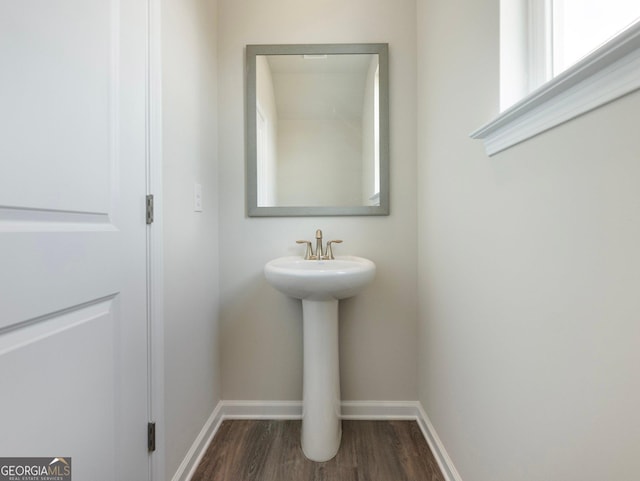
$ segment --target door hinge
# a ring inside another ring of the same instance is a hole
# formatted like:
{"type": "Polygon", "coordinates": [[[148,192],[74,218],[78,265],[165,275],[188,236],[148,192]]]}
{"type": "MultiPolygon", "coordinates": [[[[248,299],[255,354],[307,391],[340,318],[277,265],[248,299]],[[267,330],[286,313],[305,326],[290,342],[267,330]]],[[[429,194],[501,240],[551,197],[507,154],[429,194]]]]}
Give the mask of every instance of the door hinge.
{"type": "Polygon", "coordinates": [[[146,224],[148,225],[153,223],[154,219],[154,196],[151,194],[146,196],[146,224]]]}
{"type": "Polygon", "coordinates": [[[153,453],[156,449],[156,426],[155,422],[149,422],[148,425],[148,440],[147,438],[148,444],[148,451],[153,453]]]}

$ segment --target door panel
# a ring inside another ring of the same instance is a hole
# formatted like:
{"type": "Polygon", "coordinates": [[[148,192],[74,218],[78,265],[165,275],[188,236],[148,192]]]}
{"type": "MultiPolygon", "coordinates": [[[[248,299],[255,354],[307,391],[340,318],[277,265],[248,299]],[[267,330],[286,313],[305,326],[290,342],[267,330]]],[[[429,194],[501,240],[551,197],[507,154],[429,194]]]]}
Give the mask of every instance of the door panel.
{"type": "Polygon", "coordinates": [[[146,427],[148,417],[147,311],[146,260],[147,229],[145,219],[147,120],[147,1],[137,0],[25,0],[0,3],[0,126],[0,372],[0,404],[0,456],[71,456],[74,480],[140,480],[149,479],[146,427]]]}
{"type": "Polygon", "coordinates": [[[9,445],[2,448],[3,456],[12,454],[20,447],[22,455],[37,456],[63,452],[73,455],[73,479],[91,479],[88,471],[83,474],[84,466],[102,466],[102,459],[114,458],[113,446],[103,446],[102,438],[115,439],[114,425],[116,381],[113,367],[116,342],[114,328],[113,310],[114,298],[103,301],[43,319],[0,336],[0,378],[10,389],[3,389],[3,404],[17,408],[11,415],[3,416],[3,433],[11,433],[9,445]],[[33,415],[38,422],[30,422],[33,415]]]}
{"type": "Polygon", "coordinates": [[[16,207],[79,212],[108,212],[109,160],[116,153],[110,149],[112,128],[117,121],[114,110],[110,108],[110,96],[117,92],[117,71],[111,50],[115,45],[119,21],[111,16],[118,2],[101,1],[61,0],[46,2],[26,0],[19,2],[3,2],[0,18],[2,75],[2,139],[0,157],[12,159],[19,167],[11,175],[0,178],[0,205],[16,207]]]}

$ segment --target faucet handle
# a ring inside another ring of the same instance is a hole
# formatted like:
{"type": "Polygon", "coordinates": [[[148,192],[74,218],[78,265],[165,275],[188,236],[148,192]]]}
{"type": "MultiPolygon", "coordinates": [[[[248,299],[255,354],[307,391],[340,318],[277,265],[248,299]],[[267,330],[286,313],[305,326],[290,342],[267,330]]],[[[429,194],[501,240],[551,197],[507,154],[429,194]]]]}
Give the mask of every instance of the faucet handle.
{"type": "Polygon", "coordinates": [[[344,241],[340,240],[332,240],[327,242],[327,246],[325,258],[332,260],[335,259],[332,250],[332,244],[335,243],[341,243],[344,241]]]}
{"type": "Polygon", "coordinates": [[[311,245],[311,241],[303,240],[297,240],[296,243],[301,244],[306,244],[306,250],[304,258],[305,260],[309,260],[312,258],[313,254],[311,245]]]}

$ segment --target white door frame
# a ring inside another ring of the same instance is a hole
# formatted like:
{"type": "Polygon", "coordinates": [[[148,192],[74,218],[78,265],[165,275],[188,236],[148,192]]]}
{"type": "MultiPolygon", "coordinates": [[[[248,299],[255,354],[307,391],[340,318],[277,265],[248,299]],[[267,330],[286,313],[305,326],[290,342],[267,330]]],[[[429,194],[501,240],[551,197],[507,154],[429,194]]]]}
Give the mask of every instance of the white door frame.
{"type": "Polygon", "coordinates": [[[148,29],[147,130],[148,153],[147,158],[147,193],[154,195],[154,221],[147,230],[148,300],[148,346],[150,371],[148,376],[149,390],[149,422],[156,422],[156,450],[150,457],[151,481],[165,481],[165,442],[164,395],[164,316],[163,257],[162,140],[162,99],[161,82],[162,78],[161,51],[161,0],[147,0],[149,16],[148,29]]]}

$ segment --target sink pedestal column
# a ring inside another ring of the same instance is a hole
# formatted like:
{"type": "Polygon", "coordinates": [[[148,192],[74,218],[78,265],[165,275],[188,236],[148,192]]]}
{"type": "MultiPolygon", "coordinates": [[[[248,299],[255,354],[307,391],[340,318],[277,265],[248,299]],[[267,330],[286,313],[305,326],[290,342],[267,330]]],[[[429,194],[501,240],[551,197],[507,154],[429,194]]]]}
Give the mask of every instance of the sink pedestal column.
{"type": "Polygon", "coordinates": [[[303,452],[308,459],[320,462],[327,461],[335,456],[339,448],[341,439],[340,398],[340,389],[338,351],[338,300],[315,301],[303,299],[303,349],[304,355],[303,378],[303,411],[301,440],[303,452]]]}

